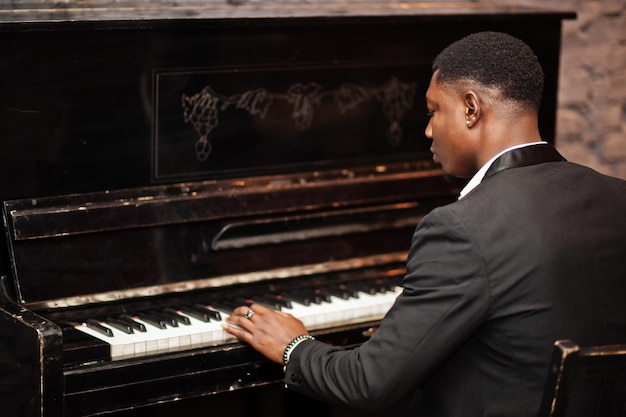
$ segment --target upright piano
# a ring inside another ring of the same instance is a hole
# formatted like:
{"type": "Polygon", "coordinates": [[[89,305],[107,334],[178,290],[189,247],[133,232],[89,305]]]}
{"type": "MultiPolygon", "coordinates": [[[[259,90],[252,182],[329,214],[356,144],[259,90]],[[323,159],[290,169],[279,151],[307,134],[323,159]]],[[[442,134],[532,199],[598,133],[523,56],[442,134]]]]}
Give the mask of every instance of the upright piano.
{"type": "Polygon", "coordinates": [[[2,415],[39,417],[100,415],[240,392],[242,398],[267,385],[281,386],[282,369],[222,332],[220,325],[234,304],[258,302],[299,316],[320,340],[351,348],[367,340],[400,290],[405,258],[416,223],[432,208],[455,200],[461,183],[446,179],[432,161],[424,131],[427,121],[424,99],[434,56],[451,41],[479,30],[506,31],[525,40],[536,52],[546,71],[545,97],[540,117],[542,135],[549,141],[554,137],[561,22],[573,14],[492,3],[228,3],[174,2],[18,1],[0,7],[0,194],[6,239],[0,244],[0,404],[2,415]]]}

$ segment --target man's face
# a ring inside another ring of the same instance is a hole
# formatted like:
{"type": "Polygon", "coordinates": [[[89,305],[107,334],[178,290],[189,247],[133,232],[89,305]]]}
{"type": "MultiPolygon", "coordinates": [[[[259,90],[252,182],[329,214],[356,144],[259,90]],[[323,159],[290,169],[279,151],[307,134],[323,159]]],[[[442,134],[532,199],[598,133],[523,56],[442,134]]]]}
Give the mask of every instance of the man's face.
{"type": "Polygon", "coordinates": [[[426,96],[427,109],[430,115],[430,119],[425,131],[425,135],[432,140],[430,149],[433,154],[433,159],[436,163],[440,163],[445,174],[459,178],[470,178],[477,170],[476,164],[477,153],[466,122],[466,103],[462,94],[458,94],[452,88],[436,83],[437,72],[432,77],[426,96]]]}

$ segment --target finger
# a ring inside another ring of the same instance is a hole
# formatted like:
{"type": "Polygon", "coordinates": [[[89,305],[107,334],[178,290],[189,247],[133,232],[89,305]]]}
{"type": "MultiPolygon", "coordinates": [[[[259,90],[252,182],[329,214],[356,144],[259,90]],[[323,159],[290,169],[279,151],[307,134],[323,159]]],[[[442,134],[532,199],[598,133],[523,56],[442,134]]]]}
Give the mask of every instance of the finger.
{"type": "Polygon", "coordinates": [[[289,313],[281,311],[282,310],[275,310],[275,314],[276,313],[285,317],[293,317],[293,315],[289,313]]]}
{"type": "Polygon", "coordinates": [[[278,311],[261,304],[254,303],[249,306],[250,310],[251,308],[256,313],[254,314],[258,314],[262,315],[272,313],[278,311]]]}
{"type": "Polygon", "coordinates": [[[226,321],[229,325],[233,325],[237,326],[241,328],[249,333],[251,333],[254,324],[251,319],[246,318],[244,315],[238,314],[234,314],[228,317],[226,321]]]}
{"type": "Polygon", "coordinates": [[[237,307],[233,310],[233,314],[231,316],[239,317],[243,317],[249,320],[253,319],[255,315],[262,315],[268,313],[272,313],[276,311],[260,304],[252,304],[248,306],[246,305],[237,307]]]}
{"type": "Polygon", "coordinates": [[[248,306],[244,305],[237,307],[233,310],[231,317],[234,316],[245,316],[246,312],[249,310],[255,311],[248,306]]]}
{"type": "Polygon", "coordinates": [[[240,340],[245,341],[249,343],[252,339],[252,335],[247,331],[241,327],[237,325],[230,323],[226,322],[222,324],[223,330],[239,339],[240,340]]]}

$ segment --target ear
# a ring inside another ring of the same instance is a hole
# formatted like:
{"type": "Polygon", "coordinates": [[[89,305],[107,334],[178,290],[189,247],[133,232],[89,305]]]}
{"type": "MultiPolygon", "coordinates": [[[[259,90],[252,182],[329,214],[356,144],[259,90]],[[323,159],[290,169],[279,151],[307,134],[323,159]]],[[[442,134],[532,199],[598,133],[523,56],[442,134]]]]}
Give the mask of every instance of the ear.
{"type": "Polygon", "coordinates": [[[466,124],[468,128],[472,128],[479,119],[481,115],[481,105],[479,97],[474,90],[469,90],[465,95],[465,112],[466,124]]]}

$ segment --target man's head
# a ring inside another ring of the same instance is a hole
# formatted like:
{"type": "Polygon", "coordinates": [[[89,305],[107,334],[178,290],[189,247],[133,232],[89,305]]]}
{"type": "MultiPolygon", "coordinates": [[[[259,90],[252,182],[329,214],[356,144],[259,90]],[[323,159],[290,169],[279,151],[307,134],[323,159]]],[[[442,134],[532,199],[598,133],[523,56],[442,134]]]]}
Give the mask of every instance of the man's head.
{"type": "Polygon", "coordinates": [[[510,100],[526,107],[530,110],[538,111],[541,101],[543,89],[544,75],[537,58],[531,49],[519,39],[504,33],[494,32],[481,32],[467,36],[445,48],[435,59],[432,67],[433,73],[437,72],[437,83],[448,85],[460,84],[477,85],[499,91],[504,99],[510,100]]]}
{"type": "Polygon", "coordinates": [[[536,56],[528,46],[520,40],[507,34],[494,32],[480,32],[466,37],[445,48],[433,61],[433,74],[427,95],[427,107],[432,116],[426,130],[426,136],[433,139],[432,149],[436,161],[440,162],[446,173],[458,177],[470,177],[493,155],[509,146],[520,143],[538,140],[537,116],[543,89],[544,74],[536,56]]]}

